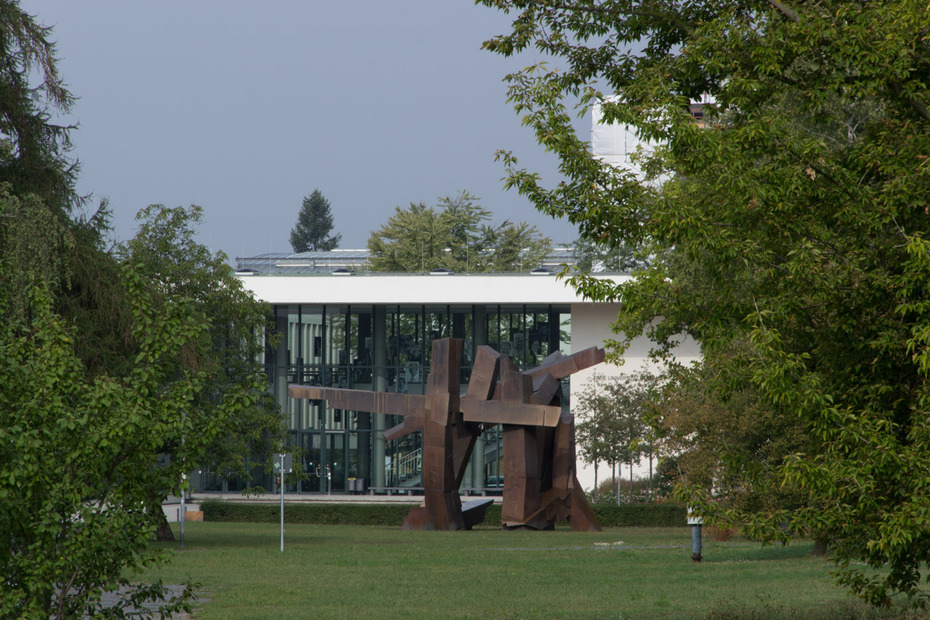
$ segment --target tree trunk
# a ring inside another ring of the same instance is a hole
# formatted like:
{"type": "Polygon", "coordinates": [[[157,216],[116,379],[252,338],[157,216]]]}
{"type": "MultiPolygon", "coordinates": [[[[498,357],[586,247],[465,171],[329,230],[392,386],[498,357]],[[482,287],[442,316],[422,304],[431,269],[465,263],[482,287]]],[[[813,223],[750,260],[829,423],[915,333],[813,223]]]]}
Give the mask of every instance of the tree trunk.
{"type": "Polygon", "coordinates": [[[593,493],[594,501],[597,502],[598,480],[598,464],[596,460],[594,462],[594,486],[593,493]]]}
{"type": "Polygon", "coordinates": [[[615,476],[616,484],[616,502],[619,507],[621,501],[620,494],[620,484],[621,464],[617,462],[615,466],[612,462],[611,467],[612,476],[613,475],[615,476]]]}
{"type": "Polygon", "coordinates": [[[649,465],[649,477],[647,482],[646,491],[646,502],[648,503],[650,500],[651,486],[653,479],[653,471],[652,466],[653,458],[653,454],[651,451],[648,453],[649,465]]]}
{"type": "Polygon", "coordinates": [[[155,534],[155,540],[159,542],[171,542],[175,541],[170,525],[160,503],[154,507],[158,510],[155,512],[158,525],[155,534]]]}
{"type": "Polygon", "coordinates": [[[630,502],[633,503],[634,501],[633,474],[633,463],[632,459],[629,463],[630,483],[630,502]]]}
{"type": "Polygon", "coordinates": [[[826,540],[819,538],[815,538],[812,553],[813,556],[817,557],[821,557],[826,555],[828,546],[826,540]]]}

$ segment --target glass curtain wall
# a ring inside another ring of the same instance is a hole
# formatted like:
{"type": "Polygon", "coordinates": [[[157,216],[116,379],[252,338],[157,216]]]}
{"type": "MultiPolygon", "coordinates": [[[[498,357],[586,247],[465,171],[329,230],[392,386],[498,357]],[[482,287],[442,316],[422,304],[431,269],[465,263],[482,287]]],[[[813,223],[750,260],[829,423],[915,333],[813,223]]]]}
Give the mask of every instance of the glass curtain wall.
{"type": "MultiPolygon", "coordinates": [[[[287,398],[288,383],[425,395],[432,340],[447,337],[463,338],[462,389],[467,385],[477,345],[487,344],[512,357],[522,369],[538,365],[550,352],[567,349],[569,307],[541,306],[498,306],[403,305],[351,306],[302,304],[275,307],[276,328],[281,337],[277,348],[267,350],[266,365],[270,387],[288,420],[292,443],[300,447],[303,479],[285,489],[290,492],[315,493],[379,492],[412,493],[422,492],[422,438],[419,432],[386,442],[382,432],[401,422],[403,417],[328,408],[325,402],[287,398]]],[[[486,430],[478,442],[461,489],[465,494],[501,491],[500,466],[501,452],[499,428],[486,430]]],[[[264,487],[271,490],[274,484],[271,476],[265,476],[264,487]]]]}

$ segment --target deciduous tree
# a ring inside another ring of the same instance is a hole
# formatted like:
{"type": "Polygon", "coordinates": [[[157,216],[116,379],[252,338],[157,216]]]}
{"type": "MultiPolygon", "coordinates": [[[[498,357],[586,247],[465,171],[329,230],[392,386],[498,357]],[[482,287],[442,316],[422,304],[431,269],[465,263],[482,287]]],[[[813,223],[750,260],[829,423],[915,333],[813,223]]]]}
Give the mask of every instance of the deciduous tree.
{"type": "Polygon", "coordinates": [[[889,604],[895,591],[916,598],[921,571],[930,559],[927,517],[930,512],[930,481],[924,475],[930,450],[930,245],[926,238],[930,215],[930,41],[930,12],[916,2],[662,2],[523,0],[483,0],[483,4],[514,12],[514,29],[485,43],[491,51],[507,55],[531,48],[558,66],[538,64],[509,76],[511,100],[543,145],[558,155],[565,181],[549,189],[511,153],[502,153],[510,183],[546,212],[577,224],[584,238],[626,245],[658,259],[623,287],[579,277],[575,286],[594,299],[623,302],[617,345],[643,332],[657,342],[657,353],[668,353],[684,332],[703,343],[707,373],[724,374],[741,364],[762,409],[801,427],[812,443],[772,464],[779,484],[806,498],[796,510],[778,506],[756,512],[730,511],[692,494],[709,518],[739,519],[748,533],[766,540],[787,540],[791,532],[817,532],[829,538],[840,582],[875,604],[889,604]],[[605,121],[631,126],[640,138],[659,146],[641,162],[646,179],[596,160],[572,126],[573,106],[585,108],[599,101],[605,121]],[[705,102],[703,123],[694,122],[690,105],[705,102]],[[741,342],[748,355],[727,356],[741,342]]]}
{"type": "Polygon", "coordinates": [[[724,363],[709,358],[696,367],[674,367],[667,376],[662,389],[653,400],[645,419],[654,433],[662,454],[674,459],[674,469],[665,468],[664,476],[691,488],[698,488],[713,494],[715,505],[742,513],[756,513],[781,509],[796,510],[809,499],[791,485],[786,486],[781,483],[780,467],[788,456],[809,451],[813,446],[809,436],[793,416],[787,416],[761,398],[751,381],[751,348],[737,342],[722,354],[741,359],[742,363],[724,363]]]}
{"type": "MultiPolygon", "coordinates": [[[[127,290],[133,297],[131,312],[138,318],[132,331],[139,353],[128,376],[90,376],[74,351],[73,333],[66,320],[52,311],[49,286],[41,283],[30,289],[26,319],[4,322],[0,331],[0,482],[0,600],[0,615],[7,617],[44,617],[67,618],[99,613],[101,593],[131,585],[115,607],[165,597],[161,586],[132,586],[127,571],[163,561],[164,555],[148,549],[155,524],[150,508],[153,488],[163,493],[176,486],[179,474],[203,448],[203,441],[212,435],[209,428],[204,436],[183,418],[191,400],[209,387],[206,376],[176,363],[179,352],[191,352],[206,325],[183,301],[155,313],[142,278],[128,267],[124,274],[127,290]],[[158,466],[158,454],[166,443],[178,444],[184,435],[192,439],[177,453],[174,465],[158,466]]],[[[0,310],[18,295],[5,285],[0,286],[0,310]]],[[[165,610],[187,605],[189,589],[181,600],[165,606],[165,610]]]]}
{"type": "Polygon", "coordinates": [[[406,210],[396,206],[394,215],[378,230],[371,234],[368,244],[371,253],[370,266],[373,271],[407,271],[422,272],[440,268],[461,272],[518,271],[535,267],[551,251],[551,241],[539,232],[537,228],[524,222],[516,223],[506,220],[497,226],[489,224],[492,213],[478,204],[478,198],[464,190],[454,197],[447,196],[439,198],[434,208],[421,203],[412,203],[406,210]]]}
{"type": "MultiPolygon", "coordinates": [[[[271,454],[286,442],[286,427],[280,410],[265,388],[266,379],[259,366],[270,318],[267,305],[254,299],[234,276],[226,256],[222,252],[214,253],[195,239],[196,227],[202,220],[202,209],[198,206],[169,208],[162,205],[150,205],[136,215],[140,225],[135,237],[121,246],[119,252],[123,262],[133,266],[150,284],[152,297],[165,307],[184,299],[206,320],[205,340],[195,359],[187,360],[210,378],[210,389],[191,402],[190,413],[199,417],[193,426],[208,425],[213,438],[195,466],[223,472],[234,472],[248,479],[253,470],[270,467],[271,454]],[[228,403],[250,404],[238,407],[233,416],[227,411],[228,403]]],[[[165,522],[159,533],[159,539],[172,539],[171,532],[165,522]]],[[[170,455],[178,447],[167,441],[162,451],[170,455]]],[[[161,503],[162,489],[152,495],[153,506],[161,503]]]]}
{"type": "MultiPolygon", "coordinates": [[[[613,471],[615,466],[622,464],[632,465],[639,462],[643,455],[652,451],[645,419],[660,380],[650,372],[640,371],[623,377],[606,378],[597,374],[572,398],[577,400],[572,406],[579,418],[576,424],[577,442],[580,454],[585,462],[595,465],[599,462],[607,462],[613,471]]],[[[620,486],[616,490],[616,500],[620,502],[620,486]]],[[[616,479],[619,485],[619,470],[616,479]]],[[[632,472],[630,479],[632,486],[632,472]]]]}

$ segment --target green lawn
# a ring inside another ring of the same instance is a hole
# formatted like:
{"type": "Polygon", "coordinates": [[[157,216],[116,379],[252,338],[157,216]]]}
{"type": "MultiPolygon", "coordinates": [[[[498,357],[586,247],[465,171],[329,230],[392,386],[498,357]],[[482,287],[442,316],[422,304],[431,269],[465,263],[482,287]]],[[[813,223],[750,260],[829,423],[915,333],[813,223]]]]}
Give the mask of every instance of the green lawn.
{"type": "Polygon", "coordinates": [[[273,524],[187,523],[185,549],[175,551],[169,566],[147,573],[142,579],[160,577],[165,583],[200,582],[203,602],[195,611],[195,618],[672,618],[860,618],[901,617],[901,613],[880,615],[849,597],[831,581],[828,561],[810,557],[810,544],[765,549],[737,538],[721,544],[705,540],[703,564],[691,562],[689,528],[618,528],[599,533],[501,531],[495,527],[464,532],[405,532],[395,527],[286,525],[284,553],[280,551],[279,527],[273,524]]]}

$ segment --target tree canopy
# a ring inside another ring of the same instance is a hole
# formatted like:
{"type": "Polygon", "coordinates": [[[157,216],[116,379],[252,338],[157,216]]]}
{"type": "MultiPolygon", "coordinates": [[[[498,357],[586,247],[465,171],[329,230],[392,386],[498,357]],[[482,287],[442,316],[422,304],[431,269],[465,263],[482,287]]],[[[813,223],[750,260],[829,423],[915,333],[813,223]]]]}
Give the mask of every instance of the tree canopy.
{"type": "Polygon", "coordinates": [[[617,354],[632,337],[645,332],[657,343],[657,355],[667,354],[683,333],[694,336],[703,346],[705,372],[742,382],[738,387],[771,416],[797,424],[812,441],[774,460],[769,469],[774,481],[805,500],[797,507],[776,506],[749,511],[703,498],[695,487],[689,497],[711,519],[739,520],[747,533],[765,540],[786,540],[792,532],[817,533],[829,540],[839,581],[875,604],[889,604],[895,591],[917,597],[921,570],[930,559],[928,478],[914,473],[926,471],[930,452],[930,304],[930,244],[926,238],[930,214],[930,39],[930,13],[917,2],[628,2],[624,0],[481,0],[483,4],[513,13],[513,30],[484,43],[491,52],[508,55],[532,48],[545,61],[509,76],[511,100],[541,144],[558,155],[564,181],[549,189],[509,151],[500,155],[508,169],[508,181],[546,213],[567,218],[589,240],[636,248],[640,256],[655,257],[630,283],[617,287],[581,276],[573,282],[592,299],[622,301],[617,354]],[[646,178],[598,161],[572,127],[573,115],[600,103],[605,122],[624,124],[657,147],[640,162],[646,178]],[[690,105],[703,102],[703,121],[695,122],[690,105]],[[727,354],[744,346],[745,355],[727,354]]]}
{"type": "Polygon", "coordinates": [[[423,203],[411,203],[407,209],[396,207],[392,217],[369,237],[368,246],[370,253],[369,266],[374,271],[421,272],[442,268],[458,272],[492,272],[528,270],[539,265],[540,261],[551,252],[552,241],[540,233],[536,227],[524,222],[516,223],[507,220],[496,226],[489,223],[493,214],[478,203],[478,198],[464,190],[456,196],[439,198],[436,205],[431,207],[423,203]]]}
{"type": "MultiPolygon", "coordinates": [[[[224,253],[214,253],[195,240],[195,228],[202,220],[202,209],[196,206],[168,208],[162,205],[150,205],[136,215],[140,225],[135,237],[119,247],[121,262],[132,267],[150,284],[152,297],[165,307],[185,299],[206,323],[202,347],[191,362],[210,379],[210,388],[189,401],[187,415],[195,417],[194,428],[209,426],[206,435],[211,439],[197,456],[196,467],[206,467],[214,471],[233,472],[247,479],[252,476],[252,469],[269,468],[271,456],[285,441],[287,432],[283,416],[267,389],[267,380],[258,362],[264,354],[265,332],[270,317],[267,305],[253,298],[234,276],[224,253]]],[[[161,447],[164,453],[173,455],[177,446],[167,442],[161,447]]],[[[161,489],[153,495],[153,504],[161,502],[161,489]]],[[[166,535],[170,538],[170,530],[159,530],[166,535]]]]}
{"type": "Polygon", "coordinates": [[[294,252],[317,251],[328,251],[337,247],[341,239],[341,234],[329,236],[334,226],[330,203],[323,195],[319,189],[315,189],[309,196],[304,197],[298,216],[298,220],[290,234],[290,243],[294,252]]]}

